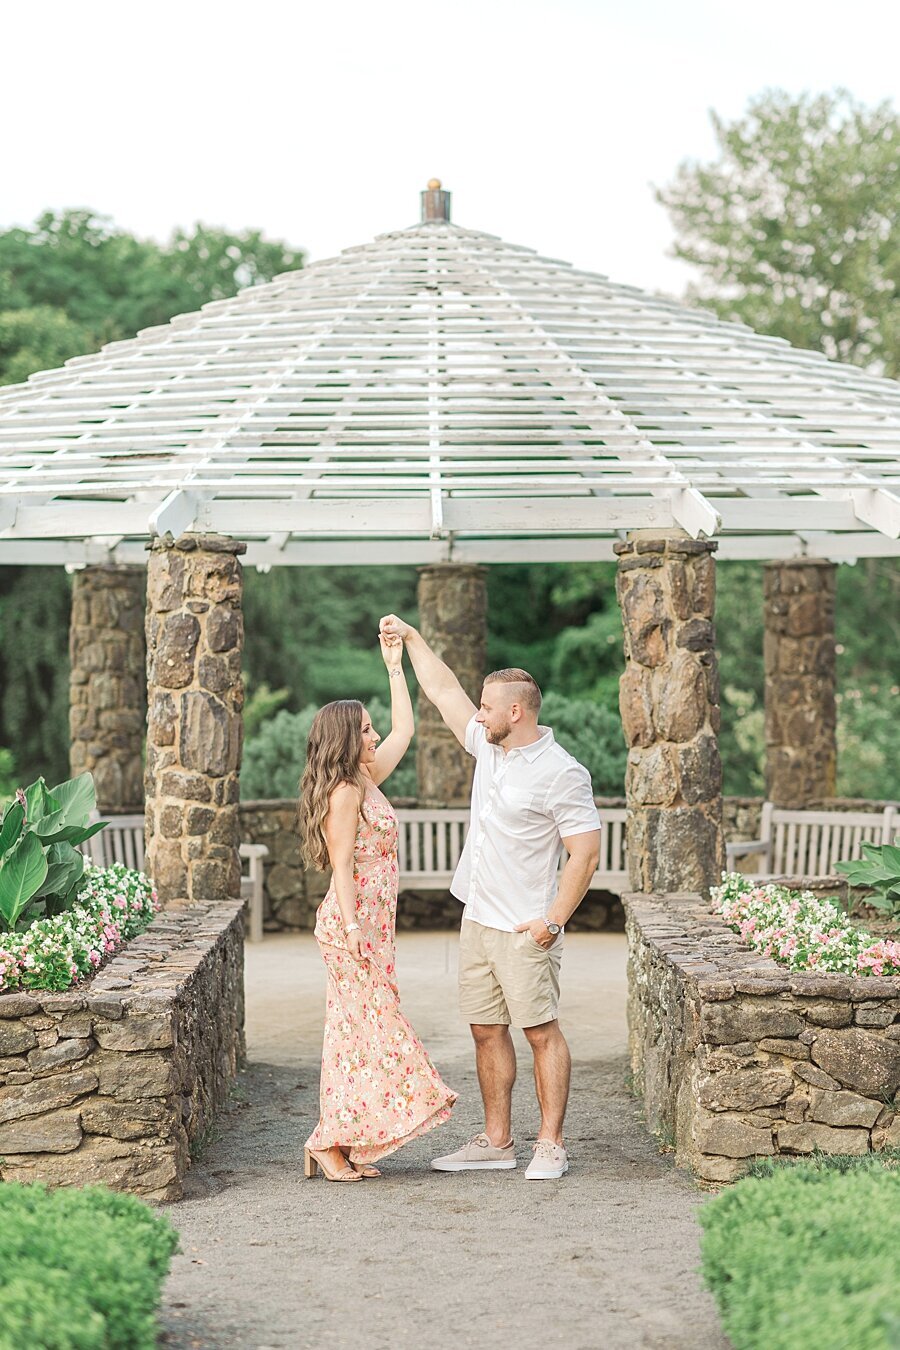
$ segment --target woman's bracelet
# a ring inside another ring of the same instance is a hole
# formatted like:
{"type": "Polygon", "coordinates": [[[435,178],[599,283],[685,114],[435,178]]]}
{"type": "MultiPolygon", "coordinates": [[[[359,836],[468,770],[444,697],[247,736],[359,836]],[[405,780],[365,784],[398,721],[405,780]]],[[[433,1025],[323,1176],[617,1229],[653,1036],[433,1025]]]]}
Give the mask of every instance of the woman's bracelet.
{"type": "Polygon", "coordinates": [[[345,927],[345,934],[348,935],[354,930],[361,931],[361,925],[354,921],[345,927]]]}
{"type": "Polygon", "coordinates": [[[389,671],[388,674],[389,680],[402,675],[402,669],[398,667],[389,671]]]}

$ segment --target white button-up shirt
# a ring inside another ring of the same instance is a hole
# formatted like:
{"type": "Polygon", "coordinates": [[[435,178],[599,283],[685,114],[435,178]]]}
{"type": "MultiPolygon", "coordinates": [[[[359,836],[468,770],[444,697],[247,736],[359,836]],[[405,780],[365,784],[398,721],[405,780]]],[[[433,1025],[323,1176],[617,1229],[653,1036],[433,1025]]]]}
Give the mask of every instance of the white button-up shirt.
{"type": "Polygon", "coordinates": [[[559,859],[563,850],[562,838],[601,828],[588,770],[556,742],[551,728],[539,726],[540,738],[529,745],[505,751],[489,742],[484,728],[473,716],[466,728],[465,749],[476,759],[468,837],[451,885],[451,893],[465,905],[464,918],[503,931],[513,931],[520,924],[545,916],[557,892],[559,859]]]}

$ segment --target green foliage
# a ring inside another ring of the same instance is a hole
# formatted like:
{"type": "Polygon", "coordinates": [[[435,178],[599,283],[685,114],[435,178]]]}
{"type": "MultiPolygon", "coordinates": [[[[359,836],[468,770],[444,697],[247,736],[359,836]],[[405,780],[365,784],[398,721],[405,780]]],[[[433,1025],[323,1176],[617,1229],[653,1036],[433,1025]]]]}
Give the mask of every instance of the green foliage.
{"type": "MultiPolygon", "coordinates": [[[[241,788],[243,800],[296,797],[300,780],[306,764],[306,748],[310,727],[318,706],[311,704],[296,714],[283,710],[261,725],[255,735],[246,741],[241,776],[241,788]]],[[[385,789],[391,797],[416,796],[415,754],[412,746],[404,759],[386,782],[385,789]]],[[[366,702],[373,726],[383,738],[389,733],[391,725],[390,704],[374,697],[366,702]]],[[[382,660],[382,685],[384,668],[382,660]]]]}
{"type": "Polygon", "coordinates": [[[245,742],[241,774],[241,793],[244,800],[275,798],[295,798],[306,760],[306,747],[310,726],[317,710],[316,705],[309,705],[296,714],[283,709],[262,724],[256,733],[245,742]]]}
{"type": "Polygon", "coordinates": [[[64,310],[48,305],[39,305],[20,309],[0,311],[0,384],[12,384],[23,382],[34,371],[53,368],[62,365],[69,359],[91,349],[96,344],[91,331],[68,317],[64,310]]]}
{"type": "Polygon", "coordinates": [[[889,1350],[900,1315],[900,1288],[896,1276],[896,1254],[900,1240],[900,1173],[873,1165],[844,1171],[803,1163],[740,1181],[701,1208],[703,1275],[719,1306],[725,1330],[736,1350],[794,1350],[801,1345],[814,1345],[820,1350],[889,1350]]]}
{"type": "Polygon", "coordinates": [[[0,567],[0,743],[10,747],[21,781],[33,779],[43,771],[50,780],[61,780],[68,771],[69,656],[68,639],[72,581],[61,567],[0,567]]]}
{"type": "Polygon", "coordinates": [[[627,755],[618,713],[588,699],[568,698],[552,691],[544,697],[541,713],[541,723],[552,727],[557,741],[587,768],[591,775],[594,792],[599,795],[622,795],[624,791],[624,778],[627,755]]]}
{"type": "Polygon", "coordinates": [[[845,875],[852,886],[871,888],[873,894],[866,897],[866,903],[892,918],[900,918],[900,836],[891,844],[876,845],[866,842],[861,843],[862,859],[836,862],[835,869],[845,875]]]}
{"type": "Polygon", "coordinates": [[[198,224],[192,232],[176,231],[166,245],[138,239],[114,227],[108,219],[85,209],[44,213],[31,229],[14,228],[0,233],[0,384],[21,381],[35,370],[56,366],[71,356],[97,349],[107,341],[130,337],[142,329],[167,322],[175,314],[196,310],[204,303],[234,295],[240,287],[270,280],[275,274],[302,266],[303,255],[282,242],[265,240],[258,230],[233,234],[198,224]]]}
{"type": "Polygon", "coordinates": [[[255,688],[264,683],[291,691],[287,709],[295,713],[312,703],[318,706],[337,698],[358,698],[365,702],[384,691],[384,665],[377,642],[378,618],[392,610],[415,622],[416,570],[404,567],[284,568],[261,575],[248,568],[245,577],[245,664],[255,688]]]}
{"type": "Polygon", "coordinates": [[[246,739],[254,736],[263,722],[272,717],[290,698],[290,690],[286,689],[271,690],[268,684],[263,683],[258,687],[254,687],[251,677],[244,675],[245,701],[243,710],[244,732],[246,739]]]}
{"type": "MultiPolygon", "coordinates": [[[[863,681],[847,685],[837,697],[838,720],[837,724],[839,792],[844,795],[880,799],[895,799],[898,795],[898,765],[900,761],[900,687],[863,681]]],[[[885,644],[879,663],[883,672],[889,647],[885,644]]]]}
{"type": "Polygon", "coordinates": [[[42,1184],[9,1183],[0,1188],[0,1350],[20,1350],[27,1346],[53,1350],[152,1350],[156,1343],[155,1311],[173,1254],[180,1249],[178,1235],[168,1218],[157,1214],[134,1196],[115,1193],[98,1186],[49,1190],[42,1184]]]}
{"type": "Polygon", "coordinates": [[[75,900],[85,872],[85,858],[76,847],[104,828],[106,822],[86,823],[97,805],[92,775],[88,772],[48,790],[42,777],[25,789],[17,791],[16,798],[6,809],[0,822],[0,917],[8,931],[26,927],[42,915],[53,916],[71,907],[75,900]]]}
{"type": "Polygon", "coordinates": [[[742,320],[760,332],[781,336],[799,347],[819,350],[838,360],[879,367],[892,377],[900,373],[900,309],[896,304],[900,270],[900,234],[895,227],[900,209],[900,117],[888,102],[871,109],[855,101],[846,91],[794,98],[783,90],[770,90],[751,100],[746,115],[730,124],[712,114],[719,154],[715,163],[682,163],[673,183],[656,194],[670,212],[677,234],[676,255],[698,267],[703,279],[689,294],[728,319],[742,320]]]}
{"type": "Polygon", "coordinates": [[[18,781],[12,752],[0,745],[0,816],[6,808],[14,793],[18,781]]]}

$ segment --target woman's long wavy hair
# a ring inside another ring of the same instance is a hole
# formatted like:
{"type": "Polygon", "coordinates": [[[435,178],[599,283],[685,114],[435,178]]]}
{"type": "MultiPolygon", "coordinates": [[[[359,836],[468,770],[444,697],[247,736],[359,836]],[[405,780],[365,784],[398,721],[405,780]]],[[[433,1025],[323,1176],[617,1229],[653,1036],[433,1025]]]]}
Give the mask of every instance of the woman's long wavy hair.
{"type": "Polygon", "coordinates": [[[322,872],[330,865],[324,829],[331,794],[340,783],[350,783],[358,789],[362,813],[367,780],[361,769],[363,704],[354,698],[327,703],[315,714],[308,737],[306,766],[299,786],[299,810],[302,853],[307,864],[322,872]]]}

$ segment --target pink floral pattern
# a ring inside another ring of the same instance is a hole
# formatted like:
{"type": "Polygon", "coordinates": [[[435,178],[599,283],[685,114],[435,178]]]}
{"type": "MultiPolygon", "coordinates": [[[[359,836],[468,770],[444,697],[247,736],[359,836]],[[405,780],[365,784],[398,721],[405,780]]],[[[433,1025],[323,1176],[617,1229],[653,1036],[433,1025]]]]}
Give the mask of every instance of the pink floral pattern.
{"type": "Polygon", "coordinates": [[[354,855],[354,877],[357,889],[356,914],[368,959],[358,962],[347,951],[344,928],[333,884],[318,909],[315,933],[328,973],[326,1016],[320,1087],[320,1119],[306,1146],[321,1150],[338,1145],[349,1149],[352,1161],[373,1163],[448,1119],[457,1096],[443,1082],[401,1009],[395,974],[395,925],[398,888],[397,821],[393,808],[380,792],[368,791],[358,827],[354,855]]]}

